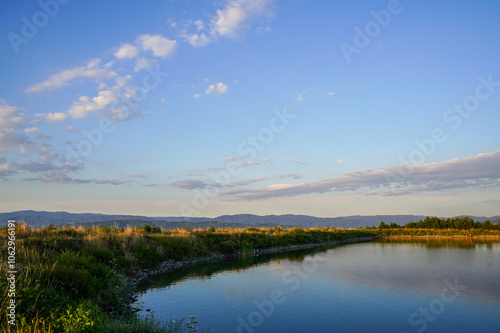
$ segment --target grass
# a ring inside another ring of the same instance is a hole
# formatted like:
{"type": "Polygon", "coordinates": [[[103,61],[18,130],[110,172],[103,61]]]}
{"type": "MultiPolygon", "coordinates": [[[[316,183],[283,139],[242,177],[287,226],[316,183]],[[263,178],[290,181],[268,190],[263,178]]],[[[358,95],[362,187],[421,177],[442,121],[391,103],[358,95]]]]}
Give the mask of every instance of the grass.
{"type": "MultiPolygon", "coordinates": [[[[211,228],[195,230],[162,230],[156,227],[122,228],[103,226],[96,228],[56,228],[50,225],[43,228],[30,228],[25,223],[15,227],[16,265],[16,326],[9,325],[6,310],[0,319],[0,329],[4,332],[177,332],[194,332],[198,323],[191,317],[173,321],[160,321],[153,315],[140,319],[128,306],[131,301],[132,286],[127,281],[127,277],[131,277],[140,269],[153,268],[166,260],[182,260],[219,253],[228,254],[247,253],[253,250],[300,244],[321,243],[375,235],[373,230],[346,230],[334,228],[286,229],[281,227],[266,229],[219,229],[211,228]]],[[[0,257],[0,304],[3,310],[9,304],[8,283],[5,279],[8,269],[7,252],[0,257]]],[[[3,227],[0,231],[2,249],[6,249],[8,244],[8,229],[3,227]]]]}

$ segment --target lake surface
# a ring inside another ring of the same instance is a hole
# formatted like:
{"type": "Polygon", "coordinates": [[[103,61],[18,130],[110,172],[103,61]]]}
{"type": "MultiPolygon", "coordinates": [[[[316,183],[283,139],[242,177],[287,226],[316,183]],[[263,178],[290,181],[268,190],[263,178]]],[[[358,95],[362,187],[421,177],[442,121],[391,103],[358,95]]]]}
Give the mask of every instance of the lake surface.
{"type": "Polygon", "coordinates": [[[200,323],[198,327],[214,333],[229,332],[421,332],[500,332],[500,243],[474,240],[408,241],[378,241],[344,245],[328,249],[301,251],[205,264],[181,270],[167,276],[158,277],[150,283],[143,285],[140,296],[144,309],[149,309],[164,320],[195,315],[200,323]]]}

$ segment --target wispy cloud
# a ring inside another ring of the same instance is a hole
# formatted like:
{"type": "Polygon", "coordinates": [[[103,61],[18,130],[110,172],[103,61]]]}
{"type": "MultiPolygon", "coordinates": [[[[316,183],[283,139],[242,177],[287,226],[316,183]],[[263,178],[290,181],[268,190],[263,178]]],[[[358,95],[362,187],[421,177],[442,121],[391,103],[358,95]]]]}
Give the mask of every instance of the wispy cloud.
{"type": "Polygon", "coordinates": [[[107,179],[96,179],[95,182],[97,184],[107,184],[116,185],[120,185],[124,184],[124,181],[119,179],[105,180],[107,179]]]}
{"type": "Polygon", "coordinates": [[[22,154],[26,153],[34,148],[34,143],[27,134],[36,132],[28,127],[29,118],[23,113],[21,108],[15,106],[11,106],[1,99],[0,100],[0,153],[2,150],[7,151],[17,150],[22,154]]]}
{"type": "Polygon", "coordinates": [[[131,177],[138,178],[145,178],[149,177],[150,174],[148,173],[134,173],[136,174],[132,174],[131,177]]]}
{"type": "Polygon", "coordinates": [[[202,180],[198,179],[189,179],[177,181],[170,184],[175,187],[188,190],[192,190],[199,189],[207,187],[230,188],[244,186],[263,181],[268,179],[268,177],[260,177],[251,179],[236,181],[226,184],[215,182],[206,182],[202,180]]]}
{"type": "Polygon", "coordinates": [[[353,191],[363,189],[369,194],[382,195],[401,195],[426,191],[437,191],[470,187],[499,186],[500,170],[500,149],[491,153],[484,153],[471,157],[436,163],[413,165],[411,174],[404,178],[397,176],[400,172],[400,166],[393,166],[385,168],[363,170],[346,173],[339,177],[301,184],[279,184],[257,189],[239,190],[238,193],[227,191],[222,194],[243,200],[254,200],[275,197],[282,197],[334,191],[353,191]]]}
{"type": "Polygon", "coordinates": [[[304,90],[300,93],[298,95],[295,100],[299,102],[303,101],[304,99],[305,101],[305,94],[315,89],[311,88],[310,88],[305,90],[304,90]]]}
{"type": "Polygon", "coordinates": [[[69,124],[66,124],[65,128],[68,133],[73,133],[78,132],[78,128],[77,130],[73,125],[69,124]]]}
{"type": "Polygon", "coordinates": [[[294,173],[291,173],[289,174],[280,175],[275,177],[273,178],[277,180],[292,179],[299,179],[303,178],[303,176],[299,174],[294,173]]]}
{"type": "Polygon", "coordinates": [[[79,185],[84,184],[100,184],[121,185],[125,183],[124,180],[116,179],[86,179],[70,177],[67,173],[68,170],[64,170],[58,169],[54,170],[52,165],[50,170],[45,171],[40,177],[30,178],[25,178],[22,180],[29,181],[40,181],[48,183],[58,182],[58,183],[79,185]]]}
{"type": "Polygon", "coordinates": [[[109,79],[117,75],[117,73],[104,66],[100,66],[101,60],[96,58],[88,61],[87,65],[65,70],[51,76],[45,81],[34,85],[26,89],[26,92],[40,92],[46,90],[50,90],[69,85],[70,81],[80,78],[92,79],[99,82],[109,79]]]}
{"type": "Polygon", "coordinates": [[[245,155],[242,154],[238,155],[225,158],[226,161],[232,161],[245,158],[247,156],[245,155]]]}
{"type": "Polygon", "coordinates": [[[142,70],[147,68],[151,68],[155,67],[158,61],[155,59],[150,59],[142,57],[143,58],[138,58],[134,70],[136,73],[141,71],[142,70]]]}
{"type": "Polygon", "coordinates": [[[236,167],[246,167],[260,165],[262,164],[271,162],[272,161],[268,158],[264,158],[260,160],[254,159],[256,160],[244,161],[239,161],[233,166],[236,167]]]}

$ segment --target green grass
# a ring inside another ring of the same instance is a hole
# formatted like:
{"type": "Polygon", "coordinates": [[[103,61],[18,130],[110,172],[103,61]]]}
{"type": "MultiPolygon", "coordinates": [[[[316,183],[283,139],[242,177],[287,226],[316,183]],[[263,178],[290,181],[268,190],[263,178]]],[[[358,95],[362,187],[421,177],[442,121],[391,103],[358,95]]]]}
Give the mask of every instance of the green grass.
{"type": "MultiPolygon", "coordinates": [[[[145,318],[138,318],[128,306],[132,289],[126,278],[132,276],[140,269],[157,267],[164,260],[182,260],[219,253],[228,254],[247,253],[255,249],[263,249],[280,246],[328,242],[359,237],[373,236],[374,230],[346,230],[331,228],[314,228],[308,229],[296,228],[286,229],[279,227],[268,229],[236,229],[162,230],[154,227],[122,228],[103,226],[96,228],[56,228],[52,226],[34,229],[23,225],[16,225],[16,312],[16,326],[9,325],[4,310],[0,321],[0,330],[6,332],[194,332],[197,322],[192,318],[161,322],[152,315],[145,318]]],[[[5,278],[7,269],[7,251],[0,258],[1,275],[0,286],[0,306],[5,309],[10,299],[7,295],[8,284],[5,278]]],[[[1,248],[6,250],[8,228],[1,228],[1,248]]]]}

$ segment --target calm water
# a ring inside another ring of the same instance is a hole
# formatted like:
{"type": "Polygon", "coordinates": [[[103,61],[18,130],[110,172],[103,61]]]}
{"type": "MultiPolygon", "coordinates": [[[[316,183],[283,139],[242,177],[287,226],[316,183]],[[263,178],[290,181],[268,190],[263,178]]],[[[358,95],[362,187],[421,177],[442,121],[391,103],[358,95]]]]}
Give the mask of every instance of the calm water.
{"type": "Polygon", "coordinates": [[[321,250],[292,253],[201,265],[159,278],[144,287],[140,299],[144,304],[144,309],[150,309],[163,319],[178,318],[194,314],[200,323],[199,328],[210,328],[210,332],[446,332],[500,332],[500,242],[447,241],[386,241],[352,244],[321,250]]]}

